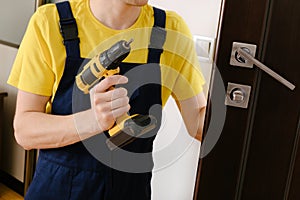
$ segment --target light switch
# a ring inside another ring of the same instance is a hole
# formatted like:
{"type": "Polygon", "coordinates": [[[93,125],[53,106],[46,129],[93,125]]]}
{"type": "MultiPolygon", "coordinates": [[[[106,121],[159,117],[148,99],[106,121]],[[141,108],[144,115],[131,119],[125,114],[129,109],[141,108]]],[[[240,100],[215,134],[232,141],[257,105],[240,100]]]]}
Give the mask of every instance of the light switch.
{"type": "Polygon", "coordinates": [[[214,41],[216,41],[212,38],[196,35],[193,36],[195,45],[196,52],[200,62],[210,62],[213,60],[214,50],[214,41]]]}

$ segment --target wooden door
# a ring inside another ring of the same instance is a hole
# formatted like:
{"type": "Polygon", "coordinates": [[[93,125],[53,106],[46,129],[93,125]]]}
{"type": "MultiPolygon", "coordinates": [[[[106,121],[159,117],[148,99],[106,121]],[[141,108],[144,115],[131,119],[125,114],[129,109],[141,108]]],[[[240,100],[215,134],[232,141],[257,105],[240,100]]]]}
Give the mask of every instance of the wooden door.
{"type": "MultiPolygon", "coordinates": [[[[226,119],[220,138],[214,148],[207,156],[200,160],[197,183],[195,191],[194,199],[209,200],[231,200],[235,199],[264,200],[300,199],[300,142],[300,65],[299,61],[300,33],[300,0],[226,0],[224,4],[223,20],[220,31],[218,51],[216,65],[221,74],[225,87],[231,82],[251,86],[251,90],[249,104],[247,109],[227,106],[226,119]],[[256,58],[295,84],[296,88],[292,91],[256,67],[252,69],[230,66],[229,61],[233,42],[243,42],[257,45],[256,58]]],[[[215,97],[212,92],[211,99],[215,97]]]]}

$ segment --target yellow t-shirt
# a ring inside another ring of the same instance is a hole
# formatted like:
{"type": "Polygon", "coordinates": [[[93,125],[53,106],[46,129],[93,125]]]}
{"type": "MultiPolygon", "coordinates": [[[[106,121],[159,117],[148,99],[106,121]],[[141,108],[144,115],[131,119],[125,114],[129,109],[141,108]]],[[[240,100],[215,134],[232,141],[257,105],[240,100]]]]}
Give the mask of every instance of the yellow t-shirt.
{"type": "MultiPolygon", "coordinates": [[[[20,47],[7,83],[16,87],[21,90],[40,95],[47,96],[51,96],[51,104],[63,73],[66,56],[66,51],[62,41],[59,26],[59,18],[55,4],[46,4],[38,9],[32,17],[30,21],[20,47]]],[[[164,47],[164,51],[161,58],[162,101],[164,105],[171,94],[178,100],[183,100],[194,96],[201,92],[204,81],[203,77],[199,69],[199,65],[189,30],[183,19],[174,12],[166,11],[166,22],[167,38],[164,47]]],[[[143,6],[140,15],[134,24],[126,30],[114,30],[105,26],[94,17],[90,9],[88,0],[74,0],[70,2],[73,13],[77,23],[79,33],[81,58],[90,58],[103,49],[108,48],[115,42],[120,39],[129,39],[134,36],[134,41],[132,45],[133,50],[125,60],[125,62],[140,63],[146,63],[148,52],[148,41],[143,39],[139,39],[141,34],[149,35],[154,22],[152,6],[148,5],[143,6]]]]}

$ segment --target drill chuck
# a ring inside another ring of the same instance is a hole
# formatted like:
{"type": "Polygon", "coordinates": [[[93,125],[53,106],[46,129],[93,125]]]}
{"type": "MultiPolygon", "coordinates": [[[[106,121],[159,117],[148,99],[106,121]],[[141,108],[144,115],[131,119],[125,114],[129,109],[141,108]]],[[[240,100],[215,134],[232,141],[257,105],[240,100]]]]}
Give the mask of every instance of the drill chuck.
{"type": "Polygon", "coordinates": [[[115,69],[117,69],[121,62],[127,57],[130,52],[131,48],[130,45],[133,40],[134,39],[132,39],[128,41],[128,42],[124,40],[119,41],[112,46],[108,49],[103,52],[99,55],[97,55],[94,57],[84,66],[82,71],[76,76],[76,81],[77,87],[81,90],[86,94],[87,94],[92,87],[103,77],[105,77],[112,74],[109,74],[109,70],[115,70],[116,74],[119,71],[115,69]]]}
{"type": "Polygon", "coordinates": [[[127,57],[131,50],[130,45],[133,40],[131,38],[131,40],[127,42],[128,41],[122,40],[120,41],[115,44],[109,49],[100,54],[99,58],[100,60],[101,65],[108,70],[116,69],[123,60],[127,57]]]}

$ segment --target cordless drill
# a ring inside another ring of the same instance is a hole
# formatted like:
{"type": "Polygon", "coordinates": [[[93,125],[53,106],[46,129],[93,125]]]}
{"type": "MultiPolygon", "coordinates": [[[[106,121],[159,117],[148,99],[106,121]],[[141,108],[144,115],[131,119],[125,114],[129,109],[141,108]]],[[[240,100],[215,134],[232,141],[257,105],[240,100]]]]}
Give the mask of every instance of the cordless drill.
{"type": "MultiPolygon", "coordinates": [[[[134,41],[132,39],[128,41],[121,40],[116,43],[108,49],[92,58],[83,68],[83,69],[76,77],[76,81],[77,87],[81,90],[86,94],[90,92],[88,91],[102,79],[111,75],[118,74],[120,70],[119,67],[120,63],[128,56],[131,50],[130,44],[134,41]]],[[[131,142],[136,138],[150,131],[156,127],[157,121],[155,117],[151,115],[144,115],[136,114],[132,115],[124,114],[116,119],[115,125],[108,131],[109,137],[106,142],[110,150],[114,150],[122,147],[131,142]]]]}

